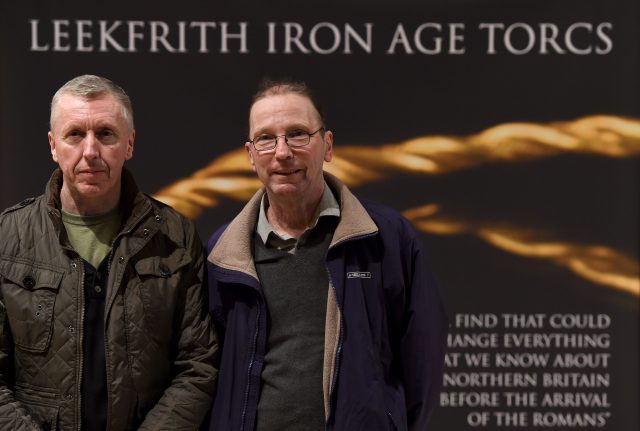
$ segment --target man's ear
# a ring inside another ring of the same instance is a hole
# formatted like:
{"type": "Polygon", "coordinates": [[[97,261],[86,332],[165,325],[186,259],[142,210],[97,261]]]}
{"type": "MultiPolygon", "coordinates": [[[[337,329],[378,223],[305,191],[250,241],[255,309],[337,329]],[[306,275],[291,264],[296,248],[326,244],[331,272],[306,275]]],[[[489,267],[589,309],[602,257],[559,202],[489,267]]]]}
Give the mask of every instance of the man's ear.
{"type": "Polygon", "coordinates": [[[56,141],[52,131],[48,131],[48,139],[50,147],[52,158],[55,162],[59,162],[58,161],[56,150],[56,141]]]}
{"type": "Polygon", "coordinates": [[[128,160],[132,158],[133,154],[135,135],[136,134],[135,130],[136,129],[132,130],[128,138],[126,155],[124,160],[128,160]]]}
{"type": "Polygon", "coordinates": [[[252,169],[255,173],[256,169],[255,164],[252,152],[251,143],[247,142],[245,144],[245,150],[247,151],[252,169]]]}
{"type": "Polygon", "coordinates": [[[332,131],[328,130],[324,133],[325,150],[324,157],[324,161],[329,162],[332,160],[333,150],[333,135],[332,131]]]}

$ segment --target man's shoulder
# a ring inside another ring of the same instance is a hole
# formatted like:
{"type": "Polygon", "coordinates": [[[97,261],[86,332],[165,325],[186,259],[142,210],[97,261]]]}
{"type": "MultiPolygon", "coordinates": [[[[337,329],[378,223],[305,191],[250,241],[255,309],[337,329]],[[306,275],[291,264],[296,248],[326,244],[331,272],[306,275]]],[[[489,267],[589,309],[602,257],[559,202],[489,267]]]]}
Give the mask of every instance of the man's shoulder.
{"type": "Polygon", "coordinates": [[[152,209],[148,216],[155,218],[156,222],[165,224],[167,228],[176,233],[180,231],[180,235],[189,238],[197,238],[197,242],[201,243],[197,230],[193,221],[169,205],[149,195],[145,194],[145,196],[150,204],[152,209]]]}
{"type": "Polygon", "coordinates": [[[227,244],[233,244],[241,246],[246,246],[247,232],[253,232],[257,222],[260,205],[260,200],[264,189],[261,189],[249,200],[238,214],[229,222],[224,224],[215,230],[207,242],[207,251],[210,252],[218,242],[224,234],[227,244]]]}
{"type": "Polygon", "coordinates": [[[218,241],[221,236],[227,228],[228,227],[230,223],[225,223],[225,224],[217,228],[212,235],[208,239],[206,248],[207,250],[207,254],[210,253],[213,248],[218,241]]]}
{"type": "Polygon", "coordinates": [[[358,197],[358,199],[362,205],[381,231],[387,229],[400,230],[413,232],[414,230],[411,224],[404,215],[392,207],[382,203],[364,198],[358,197]]]}
{"type": "Polygon", "coordinates": [[[0,217],[14,212],[33,204],[35,202],[35,198],[31,197],[27,198],[20,202],[6,208],[0,212],[0,217]]]}
{"type": "Polygon", "coordinates": [[[154,211],[153,210],[154,215],[159,215],[159,216],[168,218],[174,221],[179,221],[182,223],[191,223],[193,222],[184,215],[169,205],[157,199],[150,195],[145,193],[144,195],[149,201],[154,211]]]}
{"type": "Polygon", "coordinates": [[[386,204],[368,199],[358,197],[358,199],[371,219],[377,227],[379,239],[390,247],[404,249],[408,250],[421,243],[421,239],[419,233],[409,220],[400,212],[394,208],[386,204]]]}
{"type": "Polygon", "coordinates": [[[371,214],[372,216],[383,217],[394,220],[398,219],[403,217],[398,211],[390,206],[383,203],[358,196],[357,198],[370,215],[371,214]]]}
{"type": "Polygon", "coordinates": [[[23,246],[27,247],[31,243],[32,239],[40,239],[46,230],[46,218],[40,214],[39,196],[35,198],[27,198],[16,204],[3,210],[0,214],[0,255],[12,254],[16,246],[23,246]],[[26,235],[26,239],[22,237],[26,235]]]}
{"type": "Polygon", "coordinates": [[[35,197],[29,197],[14,205],[5,209],[1,212],[0,211],[0,216],[3,216],[10,213],[23,209],[32,205],[36,202],[37,198],[35,197]]]}

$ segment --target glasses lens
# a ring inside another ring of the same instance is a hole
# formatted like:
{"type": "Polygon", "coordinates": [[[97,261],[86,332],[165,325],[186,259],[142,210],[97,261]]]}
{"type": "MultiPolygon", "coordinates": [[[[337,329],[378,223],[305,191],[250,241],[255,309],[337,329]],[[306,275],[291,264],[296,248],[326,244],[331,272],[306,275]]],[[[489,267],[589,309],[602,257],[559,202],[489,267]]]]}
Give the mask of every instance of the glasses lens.
{"type": "Polygon", "coordinates": [[[268,135],[263,135],[254,139],[254,145],[257,150],[264,150],[269,149],[275,146],[275,137],[268,135]]]}
{"type": "Polygon", "coordinates": [[[286,138],[289,145],[294,147],[303,146],[307,145],[309,142],[310,136],[307,132],[300,130],[295,130],[286,134],[286,138]]]}

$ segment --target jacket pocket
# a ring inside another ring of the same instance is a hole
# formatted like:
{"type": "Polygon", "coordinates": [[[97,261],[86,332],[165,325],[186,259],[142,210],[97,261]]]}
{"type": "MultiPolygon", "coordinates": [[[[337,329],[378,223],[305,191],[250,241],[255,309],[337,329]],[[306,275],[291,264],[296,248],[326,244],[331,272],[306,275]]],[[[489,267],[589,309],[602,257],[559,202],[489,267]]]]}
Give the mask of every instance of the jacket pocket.
{"type": "Polygon", "coordinates": [[[136,410],[136,420],[141,424],[145,420],[146,416],[152,408],[156,406],[159,400],[162,396],[164,391],[163,389],[159,389],[155,391],[145,392],[139,393],[137,397],[136,410]]]}
{"type": "Polygon", "coordinates": [[[178,248],[172,252],[169,256],[153,256],[142,258],[135,263],[135,270],[140,277],[150,276],[152,277],[169,278],[179,270],[191,262],[191,258],[184,248],[178,248]]]}
{"type": "Polygon", "coordinates": [[[389,420],[389,429],[392,431],[398,431],[398,428],[396,424],[393,415],[390,413],[392,412],[387,411],[387,415],[389,420]]]}
{"type": "Polygon", "coordinates": [[[47,388],[41,388],[26,384],[16,384],[15,389],[15,397],[28,411],[31,418],[35,421],[46,431],[54,431],[58,430],[59,407],[57,404],[58,395],[57,391],[47,388]]]}
{"type": "Polygon", "coordinates": [[[398,388],[388,386],[384,389],[385,395],[385,404],[386,412],[389,422],[390,430],[399,431],[406,431],[408,427],[406,415],[406,410],[403,391],[398,388]]]}
{"type": "Polygon", "coordinates": [[[132,288],[127,299],[128,315],[130,319],[137,320],[136,325],[146,329],[145,335],[160,344],[164,344],[168,337],[173,331],[174,315],[181,298],[184,283],[189,281],[183,279],[184,271],[181,270],[192,262],[190,255],[183,248],[178,248],[167,256],[153,256],[142,258],[134,264],[136,275],[132,288]],[[142,305],[142,312],[138,309],[142,305]]]}
{"type": "Polygon", "coordinates": [[[15,345],[24,350],[35,352],[43,352],[47,350],[52,336],[54,305],[63,274],[63,270],[57,270],[43,264],[5,259],[0,259],[0,275],[4,280],[1,286],[3,300],[15,345]]]}

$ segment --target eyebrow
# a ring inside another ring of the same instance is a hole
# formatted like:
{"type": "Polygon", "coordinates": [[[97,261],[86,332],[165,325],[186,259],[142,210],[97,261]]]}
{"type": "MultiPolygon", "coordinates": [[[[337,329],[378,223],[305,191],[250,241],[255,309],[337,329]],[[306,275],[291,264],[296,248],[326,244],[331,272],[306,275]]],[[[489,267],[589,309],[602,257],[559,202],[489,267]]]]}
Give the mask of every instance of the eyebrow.
{"type": "MultiPolygon", "coordinates": [[[[304,130],[308,131],[314,128],[309,126],[301,123],[295,123],[290,126],[286,128],[284,133],[287,133],[294,130],[304,130]]],[[[265,128],[259,129],[252,135],[255,136],[261,135],[265,134],[270,135],[275,135],[275,132],[267,131],[270,129],[267,127],[263,127],[265,128]]]]}

